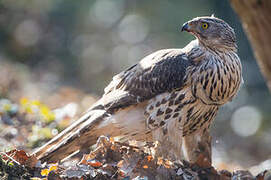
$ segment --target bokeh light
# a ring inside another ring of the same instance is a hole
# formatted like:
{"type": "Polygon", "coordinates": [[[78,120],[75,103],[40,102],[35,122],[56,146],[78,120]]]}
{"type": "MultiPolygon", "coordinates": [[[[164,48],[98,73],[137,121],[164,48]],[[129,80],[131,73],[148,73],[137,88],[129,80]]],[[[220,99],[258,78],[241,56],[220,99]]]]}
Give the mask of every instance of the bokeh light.
{"type": "Polygon", "coordinates": [[[41,34],[41,30],[38,24],[33,20],[26,20],[22,22],[16,27],[14,34],[15,32],[15,35],[14,35],[16,39],[21,45],[26,46],[32,46],[36,44],[40,38],[41,34]]]}
{"type": "Polygon", "coordinates": [[[97,0],[90,10],[90,14],[89,16],[92,21],[98,25],[102,26],[107,28],[110,27],[121,18],[124,12],[123,7],[124,9],[124,1],[122,0],[115,1],[109,0],[97,0]]]}
{"type": "Polygon", "coordinates": [[[262,119],[262,116],[258,109],[254,107],[250,106],[245,106],[236,110],[233,115],[231,121],[231,125],[235,133],[241,136],[245,137],[250,136],[256,133],[260,127],[262,119]]]}
{"type": "Polygon", "coordinates": [[[130,15],[128,15],[120,22],[119,27],[119,35],[122,40],[127,43],[132,43],[130,44],[138,43],[142,41],[147,37],[149,30],[149,25],[147,21],[142,16],[134,14],[130,15]]]}

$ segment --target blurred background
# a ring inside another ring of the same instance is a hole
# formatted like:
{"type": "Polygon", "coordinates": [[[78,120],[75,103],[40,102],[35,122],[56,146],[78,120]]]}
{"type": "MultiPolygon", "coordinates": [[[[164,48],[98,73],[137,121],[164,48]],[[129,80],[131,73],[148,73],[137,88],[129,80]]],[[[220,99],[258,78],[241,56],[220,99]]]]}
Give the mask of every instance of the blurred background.
{"type": "MultiPolygon", "coordinates": [[[[0,0],[0,116],[0,136],[2,140],[1,149],[6,149],[13,146],[31,149],[41,144],[28,144],[38,137],[32,137],[38,130],[34,128],[45,126],[31,118],[24,122],[27,112],[32,113],[38,111],[29,109],[28,105],[40,107],[39,111],[54,120],[60,116],[55,109],[64,111],[71,117],[83,111],[103,93],[103,88],[110,82],[113,75],[136,63],[145,56],[159,49],[172,48],[181,48],[194,39],[190,34],[179,32],[183,23],[195,17],[213,14],[229,23],[236,31],[238,43],[238,53],[242,61],[244,83],[237,97],[221,109],[212,128],[214,163],[223,168],[223,164],[230,164],[234,167],[240,167],[249,168],[271,157],[271,97],[252,52],[251,48],[237,16],[231,8],[228,0],[208,0],[186,1],[174,0],[170,1],[160,0],[153,1],[139,0],[91,0],[83,0],[79,1],[69,0],[0,0]],[[24,118],[15,118],[11,115],[7,117],[3,109],[23,112],[24,118]],[[26,130],[17,130],[24,126],[26,130]],[[29,121],[33,123],[29,129],[29,121]],[[51,110],[54,115],[50,116],[51,110]],[[23,106],[24,110],[19,109],[23,106]],[[41,105],[42,101],[45,105],[41,105]]],[[[59,129],[51,128],[49,134],[53,135],[57,133],[59,129]]],[[[49,126],[56,128],[50,120],[49,126]]]]}

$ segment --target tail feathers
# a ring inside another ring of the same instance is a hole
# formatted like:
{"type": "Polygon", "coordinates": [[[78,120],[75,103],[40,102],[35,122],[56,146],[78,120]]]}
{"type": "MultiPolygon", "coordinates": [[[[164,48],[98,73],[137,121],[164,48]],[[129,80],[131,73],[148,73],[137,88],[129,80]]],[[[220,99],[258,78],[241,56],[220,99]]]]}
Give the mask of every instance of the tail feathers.
{"type": "Polygon", "coordinates": [[[72,153],[78,150],[83,146],[89,146],[94,144],[100,135],[111,135],[106,133],[111,133],[107,129],[111,129],[113,133],[113,126],[109,124],[112,121],[106,121],[109,117],[105,110],[91,110],[82,117],[54,138],[33,153],[43,162],[55,162],[60,160],[66,157],[72,153]]]}

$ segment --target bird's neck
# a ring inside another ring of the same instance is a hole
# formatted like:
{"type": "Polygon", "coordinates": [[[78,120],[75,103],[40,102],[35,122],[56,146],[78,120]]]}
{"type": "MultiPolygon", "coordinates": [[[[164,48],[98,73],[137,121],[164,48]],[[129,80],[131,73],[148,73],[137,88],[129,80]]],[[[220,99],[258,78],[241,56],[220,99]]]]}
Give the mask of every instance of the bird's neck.
{"type": "Polygon", "coordinates": [[[235,52],[236,54],[237,50],[237,44],[234,42],[227,42],[225,41],[223,45],[223,43],[215,42],[211,41],[213,42],[198,40],[197,38],[198,42],[198,46],[206,51],[210,51],[209,52],[217,54],[218,53],[222,53],[235,52]]]}
{"type": "Polygon", "coordinates": [[[237,52],[237,48],[234,46],[212,46],[204,44],[200,41],[198,39],[194,39],[196,40],[190,42],[184,49],[185,49],[190,60],[192,60],[195,64],[199,63],[203,60],[210,59],[207,57],[214,56],[212,55],[217,56],[228,54],[236,54],[237,52]]]}

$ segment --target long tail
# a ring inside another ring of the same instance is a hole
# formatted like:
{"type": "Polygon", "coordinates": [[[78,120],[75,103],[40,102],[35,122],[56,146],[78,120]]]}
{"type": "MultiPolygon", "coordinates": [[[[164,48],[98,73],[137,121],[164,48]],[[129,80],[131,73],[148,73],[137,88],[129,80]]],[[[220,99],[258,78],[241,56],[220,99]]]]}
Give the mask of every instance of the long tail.
{"type": "Polygon", "coordinates": [[[90,110],[83,116],[78,120],[71,125],[43,146],[36,150],[33,154],[36,154],[37,158],[44,162],[44,161],[49,162],[55,162],[60,160],[66,157],[72,153],[84,147],[88,147],[96,143],[96,141],[100,135],[110,135],[110,130],[112,133],[114,129],[109,120],[107,121],[109,115],[107,114],[105,110],[90,110]]]}

